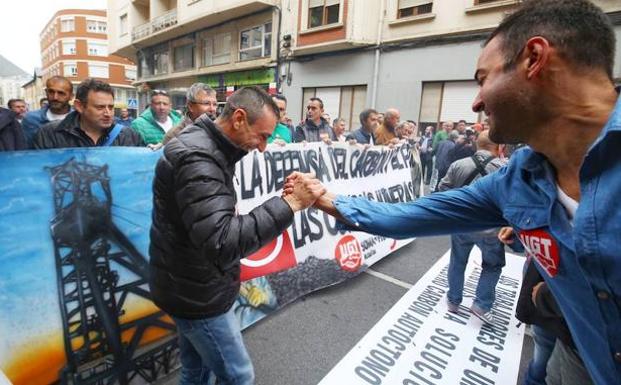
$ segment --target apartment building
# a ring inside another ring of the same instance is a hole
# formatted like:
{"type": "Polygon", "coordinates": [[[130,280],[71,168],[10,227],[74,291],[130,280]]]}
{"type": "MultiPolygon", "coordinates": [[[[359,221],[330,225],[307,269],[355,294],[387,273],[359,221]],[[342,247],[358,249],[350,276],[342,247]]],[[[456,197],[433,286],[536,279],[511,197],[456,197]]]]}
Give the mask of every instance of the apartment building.
{"type": "MultiPolygon", "coordinates": [[[[150,90],[162,88],[171,92],[175,108],[181,108],[185,101],[185,92],[192,83],[202,81],[217,89],[219,102],[224,102],[227,95],[243,85],[259,85],[272,92],[280,91],[289,98],[289,114],[295,122],[304,118],[306,100],[313,96],[321,97],[331,118],[343,117],[351,128],[358,127],[358,113],[367,106],[382,110],[390,107],[400,108],[402,117],[432,125],[439,121],[464,119],[472,123],[485,118],[472,112],[470,107],[477,89],[473,76],[477,59],[486,36],[520,0],[148,0],[108,0],[108,32],[111,52],[135,60],[138,65],[136,82],[143,107],[147,105],[150,90]]],[[[615,25],[615,30],[621,45],[621,1],[617,0],[592,0],[607,12],[615,25]]],[[[616,77],[621,78],[621,46],[617,49],[616,77]]]]}
{"type": "Polygon", "coordinates": [[[108,46],[108,28],[106,10],[99,10],[65,9],[55,13],[40,34],[40,39],[42,63],[42,76],[43,84],[51,76],[60,75],[68,78],[75,86],[85,79],[90,77],[102,80],[110,84],[115,92],[115,108],[121,108],[128,107],[136,109],[137,105],[137,97],[136,90],[132,83],[136,78],[136,67],[132,61],[119,56],[110,54],[108,46]]]}
{"type": "MultiPolygon", "coordinates": [[[[486,36],[519,1],[512,0],[282,0],[283,17],[282,32],[283,44],[280,73],[283,93],[289,98],[289,113],[296,122],[303,117],[306,100],[313,95],[324,99],[326,112],[333,118],[340,117],[346,119],[351,128],[359,127],[358,114],[364,107],[374,107],[381,111],[389,107],[400,108],[402,119],[411,119],[423,125],[434,124],[440,121],[464,119],[471,123],[485,118],[471,111],[471,104],[477,92],[477,86],[473,79],[477,59],[486,36]]],[[[592,0],[609,14],[614,24],[618,43],[615,76],[621,79],[621,3],[617,0],[592,0]]]]}
{"type": "Polygon", "coordinates": [[[204,0],[108,0],[108,18],[110,49],[116,54],[136,60],[138,69],[136,82],[139,92],[141,109],[147,105],[150,92],[155,89],[165,89],[171,94],[174,108],[184,108],[186,89],[195,82],[204,82],[218,91],[218,101],[224,102],[227,96],[241,86],[256,85],[275,92],[276,86],[276,71],[278,60],[278,35],[280,14],[277,5],[281,2],[274,0],[230,0],[226,1],[204,0]]]}

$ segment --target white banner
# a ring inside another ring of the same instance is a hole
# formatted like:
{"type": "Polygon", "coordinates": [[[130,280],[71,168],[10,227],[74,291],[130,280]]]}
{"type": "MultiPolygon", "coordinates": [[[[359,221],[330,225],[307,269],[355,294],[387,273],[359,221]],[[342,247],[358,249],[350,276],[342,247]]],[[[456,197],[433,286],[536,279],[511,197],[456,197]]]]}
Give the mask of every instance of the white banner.
{"type": "MultiPolygon", "coordinates": [[[[412,154],[409,145],[392,148],[381,146],[367,148],[338,143],[328,146],[322,143],[310,143],[305,145],[270,146],[269,151],[262,153],[254,151],[238,162],[236,173],[240,213],[247,213],[266,200],[281,193],[285,178],[293,171],[312,172],[333,192],[346,195],[365,196],[372,200],[390,202],[404,202],[416,199],[422,190],[420,185],[415,186],[412,180],[411,165],[412,154]]],[[[242,261],[243,267],[242,279],[247,279],[271,273],[282,269],[270,269],[270,265],[283,260],[278,257],[279,250],[286,248],[293,251],[295,258],[283,262],[288,267],[303,263],[310,257],[326,260],[334,260],[344,272],[357,272],[364,266],[369,266],[412,240],[396,240],[362,233],[337,231],[335,219],[313,207],[295,214],[294,224],[280,237],[258,253],[242,261]],[[254,268],[256,273],[249,272],[254,268]]]]}
{"type": "Polygon", "coordinates": [[[450,251],[445,254],[395,305],[328,374],[319,385],[378,385],[383,384],[424,385],[459,384],[470,385],[515,384],[518,375],[524,331],[524,327],[516,327],[518,323],[514,316],[521,283],[524,258],[511,254],[506,254],[506,263],[496,289],[496,299],[493,309],[496,318],[493,326],[487,325],[469,312],[480,272],[480,250],[474,247],[465,273],[464,300],[458,314],[448,313],[446,303],[446,294],[448,290],[447,272],[450,251]]]}

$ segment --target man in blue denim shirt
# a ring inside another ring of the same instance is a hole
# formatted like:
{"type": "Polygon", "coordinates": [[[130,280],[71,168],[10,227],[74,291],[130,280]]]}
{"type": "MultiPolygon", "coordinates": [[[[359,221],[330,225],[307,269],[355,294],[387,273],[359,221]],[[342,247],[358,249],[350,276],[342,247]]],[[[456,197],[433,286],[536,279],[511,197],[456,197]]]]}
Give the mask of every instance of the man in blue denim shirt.
{"type": "MultiPolygon", "coordinates": [[[[610,21],[604,13],[587,0],[532,0],[524,3],[501,23],[486,43],[478,62],[475,76],[481,88],[472,108],[477,112],[484,111],[490,120],[490,138],[497,143],[526,143],[530,146],[515,153],[506,167],[466,187],[432,195],[413,202],[398,204],[379,203],[327,193],[316,202],[315,206],[335,216],[353,229],[399,238],[481,230],[508,224],[516,230],[557,300],[579,352],[594,383],[600,385],[621,384],[621,255],[618,244],[621,233],[621,209],[617,201],[621,195],[621,103],[612,80],[615,40],[610,21]]],[[[285,193],[296,183],[311,183],[308,175],[294,174],[287,182],[285,193]]]]}

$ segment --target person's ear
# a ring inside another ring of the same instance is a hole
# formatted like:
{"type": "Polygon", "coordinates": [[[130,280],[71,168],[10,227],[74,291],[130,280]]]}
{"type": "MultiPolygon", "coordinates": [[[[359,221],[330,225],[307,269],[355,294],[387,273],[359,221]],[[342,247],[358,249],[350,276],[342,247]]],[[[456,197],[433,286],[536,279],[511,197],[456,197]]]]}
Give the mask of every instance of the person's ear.
{"type": "Polygon", "coordinates": [[[518,62],[522,64],[526,72],[526,77],[529,79],[533,79],[541,74],[550,60],[550,56],[553,48],[550,45],[549,41],[543,37],[539,36],[535,36],[528,40],[520,57],[518,62]]]}
{"type": "Polygon", "coordinates": [[[247,117],[246,115],[246,111],[242,109],[236,109],[233,114],[233,128],[236,130],[243,128],[246,122],[247,117]]]}
{"type": "Polygon", "coordinates": [[[75,98],[73,106],[76,111],[81,114],[82,114],[86,106],[82,104],[80,100],[75,98]]]}

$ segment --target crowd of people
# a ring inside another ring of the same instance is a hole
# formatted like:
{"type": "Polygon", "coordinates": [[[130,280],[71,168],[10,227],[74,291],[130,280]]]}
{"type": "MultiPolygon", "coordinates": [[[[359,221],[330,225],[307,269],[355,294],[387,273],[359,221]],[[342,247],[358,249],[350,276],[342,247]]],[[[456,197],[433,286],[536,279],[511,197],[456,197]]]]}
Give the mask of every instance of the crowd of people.
{"type": "Polygon", "coordinates": [[[307,101],[305,120],[294,126],[287,113],[287,99],[282,95],[269,95],[259,87],[244,87],[230,95],[220,115],[215,90],[199,82],[187,89],[185,113],[173,110],[167,90],[152,90],[149,107],[133,120],[125,108],[115,117],[113,89],[107,83],[89,78],[78,85],[74,98],[72,82],[58,75],[47,80],[45,105],[29,113],[23,100],[13,99],[0,112],[0,151],[105,146],[140,146],[164,150],[155,170],[153,219],[151,232],[149,284],[154,303],[173,317],[178,329],[182,368],[181,384],[206,383],[214,375],[224,383],[252,384],[255,376],[232,307],[240,288],[240,260],[274,238],[292,224],[294,213],[312,206],[338,218],[340,227],[398,238],[451,233],[451,250],[447,304],[449,313],[467,311],[493,327],[494,290],[505,262],[505,244],[529,255],[517,312],[518,319],[534,324],[535,353],[524,384],[619,384],[621,367],[621,271],[616,244],[621,215],[611,199],[620,191],[618,145],[621,128],[621,105],[612,80],[615,40],[609,19],[588,0],[528,0],[504,20],[485,43],[474,75],[481,88],[472,109],[489,117],[480,124],[446,121],[419,129],[414,121],[401,121],[400,111],[391,107],[382,113],[369,107],[359,114],[359,127],[346,133],[347,121],[325,115],[323,100],[314,96],[307,101]],[[238,215],[233,177],[236,163],[250,150],[264,151],[270,143],[281,146],[305,142],[344,143],[363,146],[411,144],[419,156],[423,181],[434,194],[406,204],[381,203],[331,193],[311,175],[295,173],[288,177],[282,197],[273,197],[244,215],[238,215]],[[482,250],[482,270],[474,301],[469,310],[462,307],[465,265],[474,244],[482,250]],[[523,151],[511,152],[502,143],[529,145],[523,151]]]}

